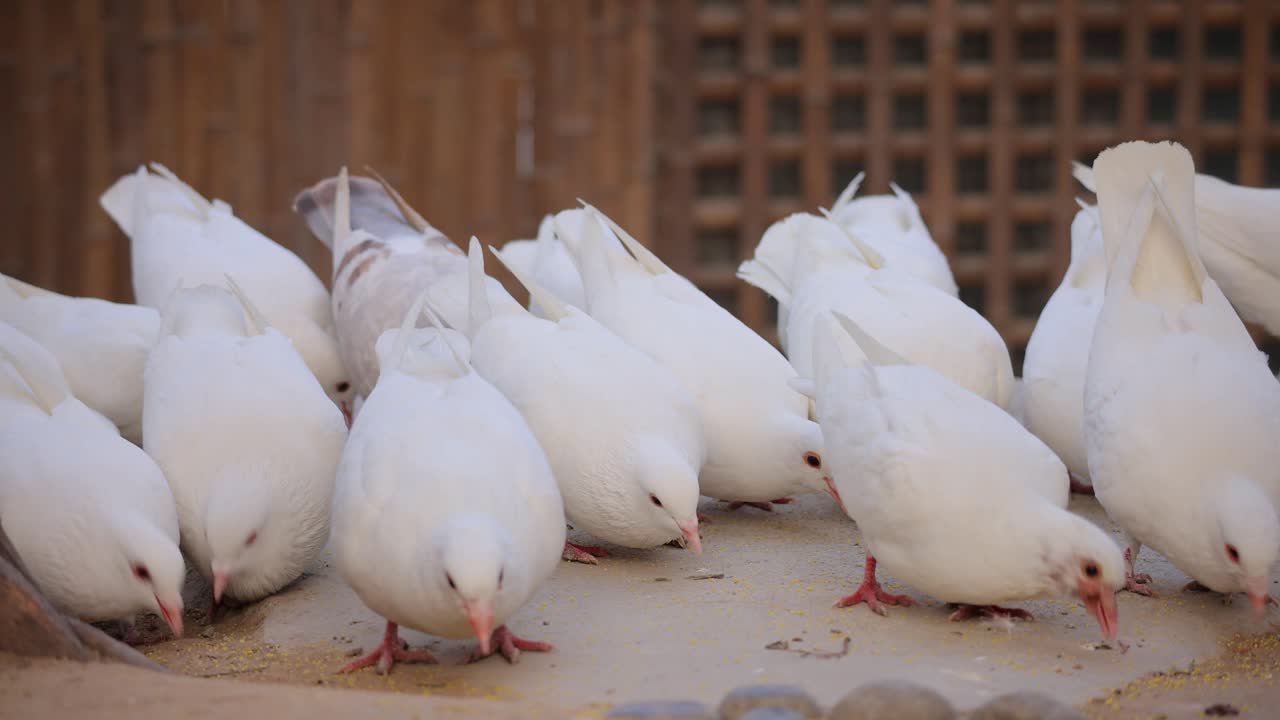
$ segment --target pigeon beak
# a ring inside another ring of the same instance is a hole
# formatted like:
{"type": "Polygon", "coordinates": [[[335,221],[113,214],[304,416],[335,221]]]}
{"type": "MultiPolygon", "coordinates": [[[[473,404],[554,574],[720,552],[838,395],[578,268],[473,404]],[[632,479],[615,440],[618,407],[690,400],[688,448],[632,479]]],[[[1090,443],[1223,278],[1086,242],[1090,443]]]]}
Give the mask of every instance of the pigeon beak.
{"type": "Polygon", "coordinates": [[[847,515],[848,511],[832,478],[828,476],[823,478],[826,484],[828,494],[837,502],[841,509],[847,515]]]}
{"type": "Polygon", "coordinates": [[[487,603],[478,601],[474,602],[464,602],[464,608],[469,622],[479,642],[481,655],[488,656],[491,652],[491,645],[493,630],[494,617],[492,608],[487,603]]]}
{"type": "Polygon", "coordinates": [[[164,604],[156,595],[156,602],[159,609],[160,613],[170,628],[175,638],[181,638],[183,634],[182,606],[180,601],[175,605],[164,604]]]}
{"type": "Polygon", "coordinates": [[[1268,602],[1273,602],[1268,593],[1268,577],[1260,577],[1246,578],[1245,583],[1246,591],[1256,615],[1260,618],[1265,616],[1268,602]]]}
{"type": "Polygon", "coordinates": [[[223,561],[214,561],[212,564],[213,578],[213,598],[215,603],[220,602],[222,596],[229,581],[230,569],[229,564],[223,561]]]}
{"type": "Polygon", "coordinates": [[[1095,617],[1104,636],[1107,641],[1114,641],[1118,636],[1118,611],[1114,592],[1110,592],[1105,589],[1096,587],[1086,591],[1082,589],[1080,595],[1088,611],[1095,617]]]}
{"type": "Polygon", "coordinates": [[[699,532],[698,522],[696,516],[690,520],[677,524],[680,530],[686,545],[690,549],[696,554],[701,554],[702,548],[699,532]]]}

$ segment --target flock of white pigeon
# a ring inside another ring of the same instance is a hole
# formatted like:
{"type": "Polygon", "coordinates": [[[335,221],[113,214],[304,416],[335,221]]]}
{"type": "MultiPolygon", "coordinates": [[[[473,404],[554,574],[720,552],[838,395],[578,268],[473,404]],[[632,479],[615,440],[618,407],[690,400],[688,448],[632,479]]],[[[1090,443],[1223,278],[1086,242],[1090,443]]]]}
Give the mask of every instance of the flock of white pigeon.
{"type": "Polygon", "coordinates": [[[130,623],[138,612],[158,612],[180,636],[186,563],[208,579],[213,601],[252,602],[288,586],[331,543],[337,568],[366,605],[388,621],[383,643],[342,670],[434,659],[398,639],[399,625],[450,638],[477,637],[475,658],[551,647],[518,637],[505,624],[565,559],[594,563],[602,548],[566,543],[566,523],[604,542],[639,549],[675,543],[700,553],[699,496],[768,509],[800,493],[827,492],[859,526],[867,552],[863,582],[837,606],[912,604],[878,585],[877,563],[914,590],[958,606],[951,618],[1031,616],[1002,604],[1043,596],[1077,596],[1110,640],[1118,636],[1117,591],[1151,592],[1132,564],[1142,544],[1158,551],[1207,590],[1246,593],[1261,613],[1280,549],[1280,388],[1240,316],[1280,333],[1280,191],[1246,189],[1195,173],[1190,154],[1178,144],[1133,142],[1104,151],[1076,176],[1098,196],[1074,218],[1070,269],[1039,319],[1018,381],[1001,335],[961,300],[947,262],[906,193],[856,198],[859,176],[827,212],[794,214],[770,227],[738,274],[778,300],[781,353],[589,204],[545,218],[535,240],[513,241],[492,253],[531,294],[527,310],[485,273],[485,254],[475,237],[465,254],[382,181],[340,174],[299,193],[294,208],[333,255],[332,292],[297,257],[157,165],[122,178],[101,197],[102,206],[130,238],[136,306],[62,296],[6,277],[0,283],[0,522],[39,585],[59,609],[88,620],[130,623]],[[1105,531],[1067,509],[1071,485],[1089,486],[1127,541],[1123,550],[1105,531]]]}

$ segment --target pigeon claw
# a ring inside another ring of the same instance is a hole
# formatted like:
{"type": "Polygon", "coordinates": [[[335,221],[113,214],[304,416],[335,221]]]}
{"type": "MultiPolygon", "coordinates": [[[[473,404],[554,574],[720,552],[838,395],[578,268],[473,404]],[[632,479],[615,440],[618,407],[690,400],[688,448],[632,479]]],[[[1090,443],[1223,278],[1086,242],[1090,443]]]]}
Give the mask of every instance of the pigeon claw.
{"type": "Polygon", "coordinates": [[[433,655],[427,650],[410,651],[407,646],[398,636],[398,626],[394,623],[388,621],[383,640],[372,652],[345,665],[338,670],[337,674],[346,674],[376,664],[378,674],[387,675],[395,661],[410,663],[433,663],[437,662],[433,655]]]}
{"type": "Polygon", "coordinates": [[[605,548],[597,546],[583,546],[568,542],[566,541],[562,555],[562,559],[586,564],[598,564],[597,557],[603,557],[609,555],[605,548]]]}
{"type": "Polygon", "coordinates": [[[493,631],[489,652],[484,653],[478,647],[467,657],[466,664],[476,662],[497,652],[501,654],[509,663],[514,664],[518,662],[521,651],[540,652],[548,652],[553,650],[553,646],[545,642],[526,640],[517,636],[503,625],[493,631]]]}
{"type": "Polygon", "coordinates": [[[834,608],[844,608],[864,602],[873,612],[886,617],[887,613],[881,603],[897,606],[909,606],[913,604],[913,599],[906,595],[896,595],[889,593],[882,588],[875,577],[876,565],[876,559],[868,554],[864,571],[864,580],[855,592],[838,600],[835,604],[834,608]]]}
{"type": "Polygon", "coordinates": [[[949,617],[949,621],[956,622],[976,618],[1006,618],[1033,621],[1035,617],[1029,611],[1019,608],[1009,608],[993,605],[976,605],[960,604],[956,610],[949,617]]]}

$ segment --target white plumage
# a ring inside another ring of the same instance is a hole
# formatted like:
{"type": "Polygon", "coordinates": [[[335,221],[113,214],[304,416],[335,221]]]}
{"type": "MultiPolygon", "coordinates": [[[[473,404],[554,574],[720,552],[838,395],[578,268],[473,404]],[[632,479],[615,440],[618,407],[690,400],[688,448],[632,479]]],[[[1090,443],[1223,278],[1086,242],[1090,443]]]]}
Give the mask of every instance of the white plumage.
{"type": "MultiPolygon", "coordinates": [[[[468,364],[466,342],[453,330],[416,330],[412,328],[426,301],[425,291],[409,310],[399,330],[388,331],[377,343],[382,349],[381,374],[353,428],[341,461],[334,504],[334,544],[338,568],[366,605],[389,621],[384,641],[372,654],[343,668],[350,671],[374,663],[385,673],[395,660],[434,661],[427,651],[406,652],[398,639],[398,624],[456,639],[474,633],[480,641],[480,656],[490,654],[493,643],[513,662],[519,649],[547,650],[550,646],[516,639],[503,625],[555,570],[566,537],[562,501],[544,453],[518,411],[468,364]]],[[[340,182],[337,204],[340,218],[345,214],[346,182],[340,182]]],[[[339,219],[340,236],[345,230],[345,219],[339,219]]]]}
{"type": "Polygon", "coordinates": [[[252,601],[273,593],[298,577],[320,552],[328,538],[330,502],[337,465],[346,434],[345,421],[284,335],[269,326],[233,281],[227,280],[237,295],[219,287],[206,285],[178,290],[164,314],[163,332],[146,365],[143,446],[165,472],[177,502],[183,549],[197,570],[212,583],[215,604],[223,593],[239,601],[252,601]]]}
{"type": "Polygon", "coordinates": [[[875,562],[881,562],[900,580],[943,601],[982,607],[986,613],[1026,615],[990,606],[1045,595],[1079,594],[1110,639],[1116,635],[1114,591],[1123,581],[1123,563],[1118,546],[1098,528],[1067,510],[1067,471],[1057,456],[1006,413],[926,367],[905,363],[842,315],[843,333],[829,313],[820,317],[815,332],[816,373],[814,383],[818,416],[828,443],[829,461],[847,510],[862,531],[868,554],[867,580],[857,593],[841,601],[842,606],[865,600],[875,610],[879,601],[896,602],[904,599],[885,595],[874,580],[875,562]]]}
{"type": "MultiPolygon", "coordinates": [[[[531,305],[541,306],[544,320],[519,308],[491,313],[483,290],[484,268],[480,244],[473,237],[470,249],[472,300],[470,331],[472,365],[519,409],[546,452],[560,489],[569,523],[599,539],[629,547],[650,548],[677,538],[701,552],[697,515],[698,475],[706,456],[696,403],[675,375],[607,330],[583,311],[560,300],[515,268],[509,268],[531,292],[531,305]]],[[[592,557],[576,546],[568,546],[565,557],[593,563],[592,557]]]]}
{"type": "Polygon", "coordinates": [[[72,396],[56,360],[47,350],[9,325],[0,322],[0,522],[41,589],[60,610],[89,621],[120,620],[130,625],[137,612],[159,612],[177,636],[182,634],[184,563],[178,548],[178,527],[173,497],[158,466],[139,448],[122,438],[110,422],[72,396]]]}
{"type": "Polygon", "coordinates": [[[1073,477],[1081,484],[1089,484],[1088,461],[1083,432],[1084,386],[1091,344],[1105,289],[1106,265],[1100,222],[1096,207],[1083,206],[1074,218],[1071,228],[1071,261],[1063,280],[1042,311],[1027,346],[1024,359],[1019,416],[1028,429],[1052,448],[1062,459],[1073,477]]]}
{"type": "MultiPolygon", "coordinates": [[[[829,481],[821,465],[822,437],[817,425],[808,419],[808,401],[786,384],[796,373],[780,352],[674,271],[613,222],[588,206],[595,218],[582,224],[580,241],[569,244],[583,278],[588,312],[600,323],[671,370],[682,381],[698,405],[707,444],[707,461],[700,476],[701,494],[730,501],[765,502],[795,493],[829,490],[829,481]],[[610,228],[627,250],[606,245],[601,236],[604,227],[610,228]]],[[[561,225],[562,237],[570,231],[561,225]]]]}
{"type": "Polygon", "coordinates": [[[163,312],[176,288],[203,285],[225,286],[225,275],[231,274],[259,304],[268,322],[288,338],[335,403],[350,403],[350,383],[338,353],[328,295],[324,285],[301,259],[236,217],[229,205],[217,199],[211,203],[159,164],[153,164],[154,176],[141,166],[135,174],[124,176],[102,195],[99,202],[130,239],[133,283],[137,303],[163,312]]]}
{"type": "MultiPolygon", "coordinates": [[[[1108,268],[1105,298],[1094,336],[1085,386],[1085,436],[1090,472],[1097,497],[1112,518],[1129,534],[1131,559],[1142,544],[1149,545],[1203,585],[1221,592],[1247,591],[1260,611],[1266,599],[1270,573],[1280,553],[1280,527],[1275,508],[1280,499],[1280,389],[1244,326],[1204,266],[1197,251],[1196,188],[1192,157],[1180,144],[1132,142],[1101,152],[1094,167],[1108,268]]],[[[1131,578],[1130,588],[1144,592],[1140,578],[1131,578]]]]}
{"type": "MultiPolygon", "coordinates": [[[[585,214],[583,210],[567,210],[555,215],[547,215],[541,220],[536,240],[514,240],[507,243],[498,251],[505,265],[521,272],[562,302],[580,309],[585,307],[584,291],[581,278],[574,263],[570,252],[556,234],[557,218],[568,224],[570,214],[585,214]]],[[[539,318],[548,317],[540,305],[531,298],[528,305],[529,311],[539,318]]],[[[574,226],[580,225],[580,219],[574,226]]]]}
{"type": "Polygon", "coordinates": [[[160,324],[159,312],[149,307],[114,303],[94,298],[68,297],[0,275],[0,320],[10,324],[42,345],[57,359],[73,395],[111,420],[125,437],[136,444],[141,444],[142,388],[143,371],[147,355],[156,338],[160,324]]]}

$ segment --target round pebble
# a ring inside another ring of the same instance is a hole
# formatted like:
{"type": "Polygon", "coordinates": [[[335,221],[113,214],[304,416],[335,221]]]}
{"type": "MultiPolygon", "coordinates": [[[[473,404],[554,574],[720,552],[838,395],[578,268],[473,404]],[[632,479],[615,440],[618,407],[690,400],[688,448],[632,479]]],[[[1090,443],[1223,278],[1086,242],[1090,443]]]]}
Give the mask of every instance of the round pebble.
{"type": "Polygon", "coordinates": [[[605,717],[629,720],[714,720],[711,712],[706,706],[700,703],[691,701],[648,701],[624,704],[613,708],[605,717]]]}
{"type": "Polygon", "coordinates": [[[737,688],[728,693],[719,705],[719,720],[745,720],[747,713],[757,709],[770,708],[789,710],[803,720],[816,720],[823,717],[822,709],[810,695],[800,687],[787,685],[756,685],[737,688]]]}
{"type": "Polygon", "coordinates": [[[831,711],[828,720],[954,720],[957,716],[953,707],[945,698],[930,688],[906,681],[890,680],[864,685],[845,696],[831,711]]]}
{"type": "Polygon", "coordinates": [[[1084,720],[1085,716],[1078,711],[1043,694],[1032,692],[1019,692],[1001,696],[990,701],[980,707],[971,714],[971,720],[1084,720]]]}

